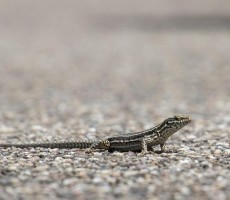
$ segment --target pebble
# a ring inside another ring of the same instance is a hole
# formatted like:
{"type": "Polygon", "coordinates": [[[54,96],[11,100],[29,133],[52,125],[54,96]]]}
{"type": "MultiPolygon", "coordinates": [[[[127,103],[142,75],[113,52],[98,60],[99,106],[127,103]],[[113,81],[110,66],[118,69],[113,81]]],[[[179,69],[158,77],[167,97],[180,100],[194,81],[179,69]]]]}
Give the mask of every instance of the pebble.
{"type": "Polygon", "coordinates": [[[70,160],[73,161],[69,158],[74,158],[74,155],[64,155],[63,158],[65,158],[66,160],[70,160]]]}
{"type": "Polygon", "coordinates": [[[1,125],[0,128],[0,133],[11,133],[16,131],[15,128],[6,126],[5,125],[1,125]]]}
{"type": "Polygon", "coordinates": [[[191,163],[191,159],[190,158],[186,158],[181,160],[178,162],[181,164],[190,164],[191,163]]]}
{"type": "Polygon", "coordinates": [[[64,186],[68,186],[73,185],[78,183],[78,179],[74,177],[73,178],[69,178],[64,180],[63,183],[64,186]]]}
{"type": "Polygon", "coordinates": [[[63,161],[64,160],[63,157],[57,157],[56,156],[55,161],[63,161]]]}
{"type": "Polygon", "coordinates": [[[35,125],[33,126],[32,126],[31,130],[36,131],[48,132],[46,131],[48,130],[40,125],[35,125]]]}
{"type": "Polygon", "coordinates": [[[217,157],[221,155],[222,153],[223,152],[219,149],[215,150],[213,154],[214,154],[215,157],[217,157]]]}

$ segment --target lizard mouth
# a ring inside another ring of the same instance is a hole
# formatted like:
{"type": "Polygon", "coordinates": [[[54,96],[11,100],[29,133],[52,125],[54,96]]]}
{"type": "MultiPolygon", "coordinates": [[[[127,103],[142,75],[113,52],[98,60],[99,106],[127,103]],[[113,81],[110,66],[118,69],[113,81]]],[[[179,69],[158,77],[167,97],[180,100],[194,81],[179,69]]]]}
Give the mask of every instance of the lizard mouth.
{"type": "Polygon", "coordinates": [[[185,125],[189,124],[192,120],[191,117],[186,117],[186,119],[181,120],[181,123],[185,125]]]}
{"type": "Polygon", "coordinates": [[[192,121],[191,117],[187,116],[174,116],[178,118],[177,119],[179,118],[179,123],[183,124],[184,126],[188,124],[192,121]]]}

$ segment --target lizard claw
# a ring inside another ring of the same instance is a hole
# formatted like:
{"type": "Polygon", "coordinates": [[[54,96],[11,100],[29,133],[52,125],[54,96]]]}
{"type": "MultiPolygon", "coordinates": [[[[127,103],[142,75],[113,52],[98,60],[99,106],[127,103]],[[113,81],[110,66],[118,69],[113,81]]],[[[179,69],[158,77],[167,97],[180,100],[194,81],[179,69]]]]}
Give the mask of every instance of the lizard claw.
{"type": "Polygon", "coordinates": [[[141,157],[147,155],[148,153],[148,151],[141,151],[141,153],[136,154],[141,157]]]}

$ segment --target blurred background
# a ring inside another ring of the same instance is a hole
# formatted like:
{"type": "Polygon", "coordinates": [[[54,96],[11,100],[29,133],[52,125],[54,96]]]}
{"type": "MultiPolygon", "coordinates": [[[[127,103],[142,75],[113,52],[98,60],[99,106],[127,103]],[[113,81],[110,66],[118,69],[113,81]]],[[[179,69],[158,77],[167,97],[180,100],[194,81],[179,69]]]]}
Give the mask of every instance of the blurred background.
{"type": "Polygon", "coordinates": [[[192,1],[172,0],[113,1],[97,0],[92,1],[68,0],[63,1],[51,0],[41,1],[19,0],[0,0],[0,128],[1,142],[14,142],[54,140],[74,138],[98,138],[128,131],[135,131],[150,127],[171,115],[180,114],[186,114],[192,116],[194,123],[190,127],[190,131],[188,135],[179,134],[174,137],[176,141],[198,138],[208,131],[218,131],[215,136],[229,143],[230,105],[230,4],[228,0],[196,0],[192,1]]]}
{"type": "Polygon", "coordinates": [[[1,113],[11,112],[17,115],[38,118],[38,107],[55,112],[59,110],[74,115],[79,105],[106,107],[110,110],[114,106],[119,109],[144,110],[151,113],[155,116],[165,116],[176,113],[192,114],[202,116],[217,114],[221,114],[229,109],[230,83],[229,85],[230,59],[229,55],[230,49],[230,2],[210,0],[188,2],[179,0],[169,1],[104,1],[100,0],[90,1],[45,1],[33,2],[24,0],[20,1],[0,1],[0,95],[1,113]]]}

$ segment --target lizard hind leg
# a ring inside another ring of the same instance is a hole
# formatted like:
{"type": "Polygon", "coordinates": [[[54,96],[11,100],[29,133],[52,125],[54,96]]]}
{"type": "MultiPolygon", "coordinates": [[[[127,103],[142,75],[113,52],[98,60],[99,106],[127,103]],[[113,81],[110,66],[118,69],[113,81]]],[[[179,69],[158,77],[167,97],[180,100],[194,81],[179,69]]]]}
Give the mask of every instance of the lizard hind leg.
{"type": "Polygon", "coordinates": [[[164,152],[165,150],[165,143],[161,144],[160,143],[161,152],[164,152]]]}
{"type": "Polygon", "coordinates": [[[93,149],[99,149],[108,150],[110,146],[110,142],[107,140],[100,140],[96,141],[88,148],[86,150],[87,153],[91,153],[93,149]]]}

